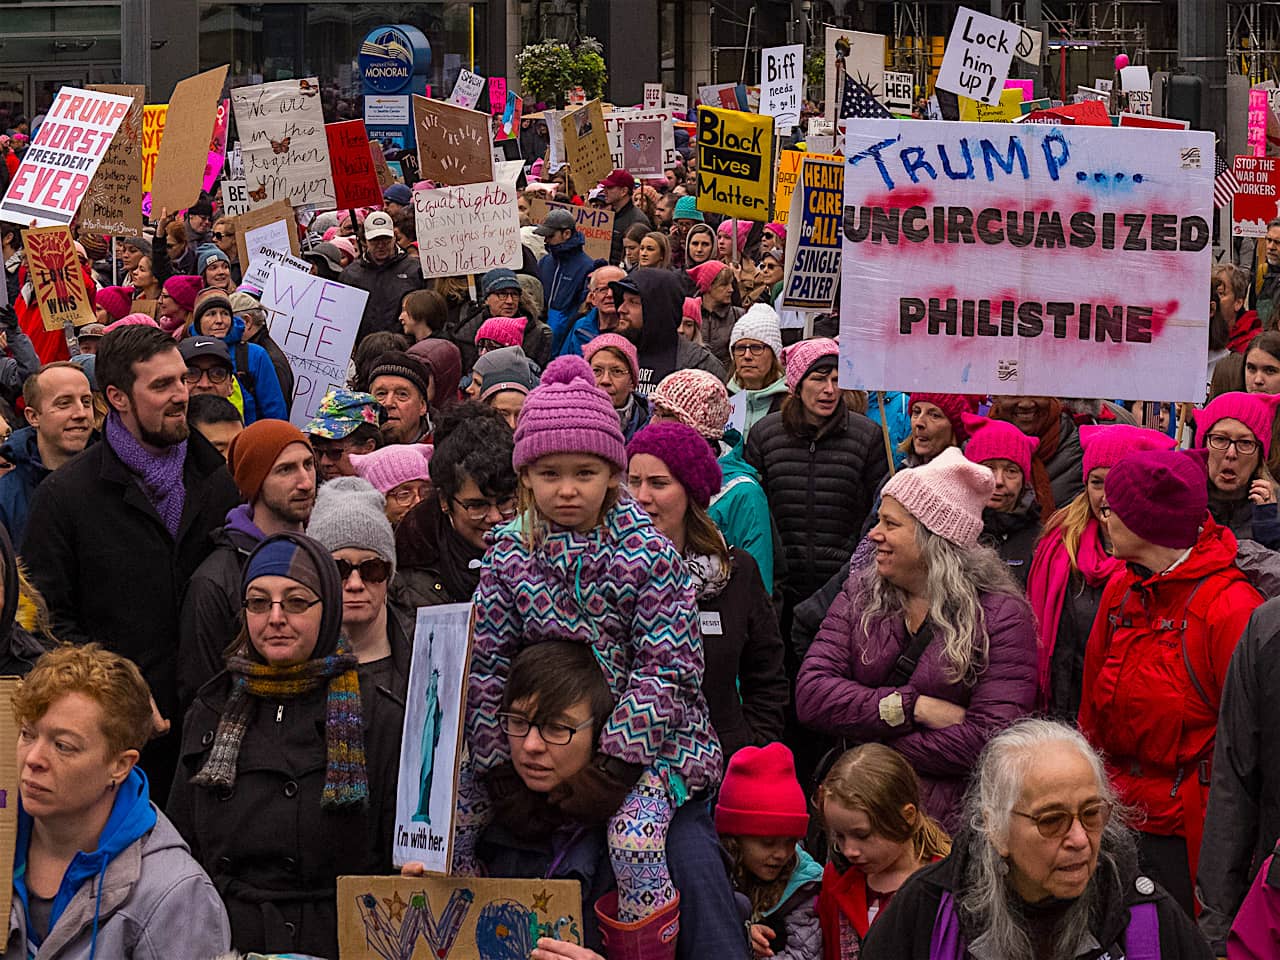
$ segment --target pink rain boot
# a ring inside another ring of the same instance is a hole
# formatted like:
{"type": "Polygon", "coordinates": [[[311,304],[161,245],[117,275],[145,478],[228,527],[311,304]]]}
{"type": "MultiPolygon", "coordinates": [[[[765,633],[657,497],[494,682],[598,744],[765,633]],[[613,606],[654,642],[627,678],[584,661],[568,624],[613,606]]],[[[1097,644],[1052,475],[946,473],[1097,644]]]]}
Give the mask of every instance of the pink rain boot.
{"type": "Polygon", "coordinates": [[[617,920],[617,892],[613,890],[595,903],[595,912],[600,925],[609,960],[674,960],[679,929],[679,893],[672,901],[642,920],[626,923],[617,920]]]}

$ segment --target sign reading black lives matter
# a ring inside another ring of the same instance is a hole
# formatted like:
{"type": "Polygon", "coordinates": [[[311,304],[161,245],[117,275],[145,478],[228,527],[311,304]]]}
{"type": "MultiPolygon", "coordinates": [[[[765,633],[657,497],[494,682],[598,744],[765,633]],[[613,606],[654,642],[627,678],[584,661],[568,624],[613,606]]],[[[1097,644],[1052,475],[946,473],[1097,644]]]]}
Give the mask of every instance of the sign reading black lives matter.
{"type": "Polygon", "coordinates": [[[700,211],[718,213],[733,217],[761,221],[768,220],[771,198],[774,121],[772,117],[701,106],[698,111],[698,187],[697,206],[700,211]]]}

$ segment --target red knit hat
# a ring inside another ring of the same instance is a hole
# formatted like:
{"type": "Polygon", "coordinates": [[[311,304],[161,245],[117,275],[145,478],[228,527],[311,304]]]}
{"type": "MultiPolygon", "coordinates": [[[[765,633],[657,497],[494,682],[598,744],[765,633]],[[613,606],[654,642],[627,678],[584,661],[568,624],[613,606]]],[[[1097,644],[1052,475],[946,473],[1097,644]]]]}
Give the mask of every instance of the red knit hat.
{"type": "Polygon", "coordinates": [[[1079,428],[1079,438],[1083,451],[1083,477],[1086,483],[1091,472],[1095,469],[1112,467],[1124,456],[1135,451],[1175,449],[1176,439],[1156,430],[1124,424],[1109,425],[1084,425],[1079,428]]]}
{"type": "Polygon", "coordinates": [[[712,259],[686,271],[694,281],[699,293],[704,294],[710,289],[715,280],[727,266],[723,261],[712,259]]]}
{"type": "Polygon", "coordinates": [[[476,333],[475,340],[477,344],[484,340],[490,340],[508,347],[522,345],[526,327],[528,322],[526,317],[490,317],[482,323],[476,333]]]}
{"type": "Polygon", "coordinates": [[[917,402],[929,403],[938,407],[950,423],[957,443],[962,443],[968,436],[962,420],[962,414],[975,412],[974,406],[970,398],[962,395],[926,393],[911,393],[908,402],[908,413],[917,402]]]}
{"type": "Polygon", "coordinates": [[[961,418],[970,438],[964,449],[964,454],[971,462],[980,463],[995,459],[1009,460],[1018,465],[1026,477],[1030,478],[1032,454],[1039,444],[1038,438],[1030,437],[1007,421],[995,420],[966,413],[961,418]]]}
{"type": "Polygon", "coordinates": [[[792,752],[783,743],[773,742],[764,747],[747,746],[737,751],[730,760],[721,787],[715,813],[715,828],[723,835],[775,837],[804,837],[808,828],[808,815],[804,792],[797,779],[792,752]]]}

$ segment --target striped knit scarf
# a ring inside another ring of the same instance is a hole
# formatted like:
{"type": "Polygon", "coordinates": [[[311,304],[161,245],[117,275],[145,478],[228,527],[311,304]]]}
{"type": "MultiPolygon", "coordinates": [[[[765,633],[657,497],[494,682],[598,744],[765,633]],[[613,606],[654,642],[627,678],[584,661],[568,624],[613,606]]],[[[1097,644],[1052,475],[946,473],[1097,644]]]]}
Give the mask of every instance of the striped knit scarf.
{"type": "Polygon", "coordinates": [[[362,717],[356,658],[340,644],[335,655],[286,667],[273,667],[233,655],[226,663],[233,678],[232,693],[226,704],[207,761],[191,782],[204,787],[233,787],[236,779],[238,755],[248,724],[252,697],[267,699],[293,699],[316,690],[327,681],[326,724],[326,774],[321,806],[330,809],[365,803],[369,797],[362,726],[362,717]]]}

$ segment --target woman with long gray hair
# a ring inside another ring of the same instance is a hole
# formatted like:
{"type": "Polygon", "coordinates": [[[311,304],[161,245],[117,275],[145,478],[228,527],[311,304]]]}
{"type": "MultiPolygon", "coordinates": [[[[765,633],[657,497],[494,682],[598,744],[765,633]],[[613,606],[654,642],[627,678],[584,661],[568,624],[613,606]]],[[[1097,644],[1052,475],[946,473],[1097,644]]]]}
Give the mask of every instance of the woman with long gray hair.
{"type": "Polygon", "coordinates": [[[1136,841],[1098,755],[1076,729],[1054,721],[1027,718],[992,738],[980,757],[964,806],[965,825],[947,858],[916,873],[895,896],[891,907],[869,931],[861,953],[864,960],[959,960],[970,957],[1009,960],[1079,960],[1106,957],[1129,960],[1208,960],[1213,954],[1186,914],[1164,890],[1138,871],[1136,841]]]}
{"type": "Polygon", "coordinates": [[[920,776],[924,810],[953,833],[960,825],[960,803],[970,771],[989,738],[1031,709],[1035,700],[1037,655],[1033,615],[1002,560],[989,548],[978,546],[983,508],[994,488],[993,472],[950,447],[927,464],[897,473],[883,488],[878,523],[868,536],[876,548],[874,564],[852,571],[806,655],[796,683],[797,712],[801,723],[824,733],[857,742],[881,742],[900,752],[920,776]]]}

